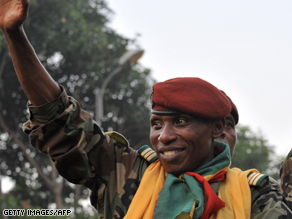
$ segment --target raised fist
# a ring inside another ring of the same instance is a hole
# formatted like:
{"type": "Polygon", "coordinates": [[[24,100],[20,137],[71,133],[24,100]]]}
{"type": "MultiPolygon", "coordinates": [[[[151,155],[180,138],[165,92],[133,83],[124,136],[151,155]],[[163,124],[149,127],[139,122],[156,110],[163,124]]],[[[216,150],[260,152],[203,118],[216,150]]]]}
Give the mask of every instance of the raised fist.
{"type": "Polygon", "coordinates": [[[3,30],[17,30],[22,24],[26,18],[28,14],[28,12],[29,0],[0,0],[0,28],[3,30]]]}

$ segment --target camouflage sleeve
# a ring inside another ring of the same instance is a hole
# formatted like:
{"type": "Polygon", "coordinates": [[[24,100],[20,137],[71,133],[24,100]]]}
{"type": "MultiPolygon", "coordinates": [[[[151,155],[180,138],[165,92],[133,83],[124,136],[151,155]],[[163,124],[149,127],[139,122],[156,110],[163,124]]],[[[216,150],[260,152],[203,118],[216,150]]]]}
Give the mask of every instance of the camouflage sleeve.
{"type": "Polygon", "coordinates": [[[271,180],[268,178],[263,181],[259,187],[251,186],[252,203],[251,214],[251,218],[254,219],[281,219],[292,218],[292,213],[286,204],[283,195],[280,193],[279,188],[277,184],[273,184],[276,182],[273,180],[271,180]]]}
{"type": "Polygon", "coordinates": [[[78,102],[70,96],[69,98],[63,88],[62,93],[59,98],[47,104],[38,107],[28,104],[30,113],[29,120],[24,124],[23,129],[29,136],[30,143],[39,150],[45,153],[49,154],[60,174],[69,181],[76,184],[82,184],[91,189],[92,193],[91,200],[94,207],[99,208],[100,206],[109,205],[116,199],[116,202],[121,202],[119,194],[124,193],[123,189],[126,183],[131,188],[131,180],[138,185],[143,173],[147,167],[146,163],[138,159],[138,152],[129,147],[127,140],[121,135],[117,133],[118,137],[111,137],[103,132],[92,118],[88,112],[82,110],[78,102]],[[104,203],[106,200],[109,204],[104,203]]]}
{"type": "Polygon", "coordinates": [[[281,165],[280,172],[281,183],[280,184],[282,193],[286,200],[287,204],[291,210],[292,208],[292,149],[288,154],[284,160],[281,165]]]}

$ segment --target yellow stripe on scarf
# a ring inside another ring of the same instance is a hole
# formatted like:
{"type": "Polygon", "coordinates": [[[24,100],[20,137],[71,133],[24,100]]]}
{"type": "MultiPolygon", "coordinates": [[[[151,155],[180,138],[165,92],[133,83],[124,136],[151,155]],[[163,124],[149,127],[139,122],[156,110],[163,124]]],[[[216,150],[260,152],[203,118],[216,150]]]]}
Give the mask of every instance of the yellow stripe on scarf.
{"type": "MultiPolygon", "coordinates": [[[[157,200],[158,200],[159,194],[165,182],[165,173],[164,169],[159,160],[157,160],[149,166],[145,172],[141,182],[138,190],[134,197],[126,215],[124,219],[153,219],[154,212],[157,200]]],[[[205,176],[205,179],[209,180],[220,171],[217,172],[217,173],[205,176]]],[[[227,167],[222,170],[226,171],[228,167],[227,167]]]]}
{"type": "Polygon", "coordinates": [[[165,173],[164,169],[161,165],[161,163],[157,160],[149,166],[145,172],[138,190],[134,197],[127,213],[124,219],[152,219],[153,217],[155,207],[158,196],[164,184],[165,180],[165,173]]]}
{"type": "MultiPolygon", "coordinates": [[[[219,197],[226,205],[226,207],[221,209],[212,215],[210,219],[250,219],[251,211],[251,198],[250,187],[248,181],[248,176],[250,172],[258,173],[257,169],[246,170],[248,171],[242,171],[236,167],[232,169],[228,169],[226,175],[226,179],[221,182],[219,192],[219,197]]],[[[165,173],[164,169],[158,159],[148,167],[142,179],[141,183],[137,192],[134,197],[127,213],[124,219],[153,219],[154,212],[157,199],[158,201],[159,194],[165,182],[165,173]]],[[[203,178],[213,178],[209,175],[203,178]]]]}
{"type": "Polygon", "coordinates": [[[211,219],[234,219],[232,218],[239,219],[250,219],[251,213],[251,196],[250,187],[248,181],[248,176],[250,172],[254,172],[258,173],[257,169],[251,169],[246,171],[242,171],[237,168],[233,168],[227,170],[226,177],[226,181],[221,182],[219,192],[219,198],[226,203],[226,207],[220,210],[212,215],[211,219]]]}

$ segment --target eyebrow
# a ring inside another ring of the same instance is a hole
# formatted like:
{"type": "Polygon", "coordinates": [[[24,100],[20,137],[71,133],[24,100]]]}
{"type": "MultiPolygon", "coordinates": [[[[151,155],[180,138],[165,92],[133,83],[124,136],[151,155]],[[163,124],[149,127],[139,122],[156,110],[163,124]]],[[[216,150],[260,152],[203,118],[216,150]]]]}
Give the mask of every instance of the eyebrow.
{"type": "Polygon", "coordinates": [[[235,123],[235,121],[233,117],[231,116],[226,116],[225,118],[226,120],[230,120],[235,123]]]}

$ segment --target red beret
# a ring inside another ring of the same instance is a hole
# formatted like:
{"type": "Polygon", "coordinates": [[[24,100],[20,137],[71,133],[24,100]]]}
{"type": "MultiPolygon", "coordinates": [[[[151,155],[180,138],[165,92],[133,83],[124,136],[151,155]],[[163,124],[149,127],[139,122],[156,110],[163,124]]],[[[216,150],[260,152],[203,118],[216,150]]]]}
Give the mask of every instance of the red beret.
{"type": "Polygon", "coordinates": [[[231,99],[227,96],[225,92],[221,90],[223,94],[227,97],[231,105],[232,109],[230,114],[232,115],[235,121],[235,125],[238,124],[239,118],[239,116],[238,111],[236,106],[231,99]]]}
{"type": "Polygon", "coordinates": [[[217,88],[213,85],[206,81],[199,78],[189,77],[182,78],[176,78],[168,80],[164,82],[160,82],[153,85],[152,98],[152,114],[172,114],[185,113],[196,116],[206,118],[215,119],[222,118],[228,115],[231,111],[231,106],[227,97],[217,88]]]}

